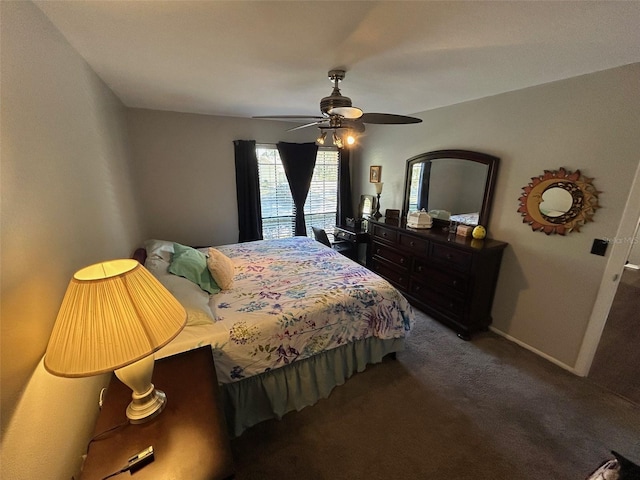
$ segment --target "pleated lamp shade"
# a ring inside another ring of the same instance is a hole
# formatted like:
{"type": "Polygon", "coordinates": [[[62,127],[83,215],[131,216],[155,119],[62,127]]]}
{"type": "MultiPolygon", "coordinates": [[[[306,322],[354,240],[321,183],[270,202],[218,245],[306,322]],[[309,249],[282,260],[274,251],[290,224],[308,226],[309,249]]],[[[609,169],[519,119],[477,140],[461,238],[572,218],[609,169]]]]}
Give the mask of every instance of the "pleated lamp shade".
{"type": "Polygon", "coordinates": [[[45,369],[55,375],[66,377],[84,377],[113,371],[144,358],[162,347],[175,338],[185,325],[186,313],[183,307],[155,277],[137,261],[132,259],[119,259],[88,266],[75,273],[67,289],[50,338],[44,361],[45,369]]]}

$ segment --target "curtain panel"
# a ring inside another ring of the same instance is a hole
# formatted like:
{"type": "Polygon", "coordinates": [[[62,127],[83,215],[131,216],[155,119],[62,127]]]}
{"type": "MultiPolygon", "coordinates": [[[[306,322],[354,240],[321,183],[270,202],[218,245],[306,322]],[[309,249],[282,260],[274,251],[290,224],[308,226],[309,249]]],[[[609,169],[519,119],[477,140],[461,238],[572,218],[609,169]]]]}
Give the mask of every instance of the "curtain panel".
{"type": "Polygon", "coordinates": [[[340,149],[339,152],[338,179],[338,195],[336,219],[336,225],[346,225],[346,218],[354,218],[350,174],[350,160],[351,152],[347,149],[340,149]]]}
{"type": "Polygon", "coordinates": [[[260,197],[258,162],[256,154],[256,140],[234,140],[237,200],[238,210],[239,243],[263,239],[262,226],[262,217],[260,197]]]}
{"type": "Polygon", "coordinates": [[[315,166],[318,147],[315,143],[304,143],[300,144],[283,142],[278,142],[277,146],[279,153],[290,188],[295,207],[295,236],[306,236],[306,225],[304,213],[304,207],[310,187],[315,166]]]}

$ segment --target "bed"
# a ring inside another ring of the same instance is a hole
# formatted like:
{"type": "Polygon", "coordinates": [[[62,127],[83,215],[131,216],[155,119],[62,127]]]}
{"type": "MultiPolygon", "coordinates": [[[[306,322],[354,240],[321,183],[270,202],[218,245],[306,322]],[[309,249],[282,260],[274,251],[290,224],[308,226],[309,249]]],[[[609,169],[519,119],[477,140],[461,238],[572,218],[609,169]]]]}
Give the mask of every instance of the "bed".
{"type": "Polygon", "coordinates": [[[228,245],[197,249],[204,254],[220,252],[233,263],[233,281],[231,287],[209,294],[191,280],[169,272],[178,258],[173,249],[184,247],[171,241],[150,240],[145,243],[146,254],[145,265],[186,308],[188,324],[177,337],[155,354],[159,358],[207,345],[211,345],[223,398],[227,425],[232,436],[238,436],[246,429],[266,419],[282,417],[285,413],[312,405],[356,372],[364,370],[367,364],[380,362],[384,356],[403,350],[404,340],[414,321],[413,311],[406,299],[390,284],[364,267],[306,236],[228,245]]]}
{"type": "Polygon", "coordinates": [[[474,213],[455,214],[451,215],[449,221],[455,222],[467,225],[479,225],[479,212],[472,212],[474,213]]]}

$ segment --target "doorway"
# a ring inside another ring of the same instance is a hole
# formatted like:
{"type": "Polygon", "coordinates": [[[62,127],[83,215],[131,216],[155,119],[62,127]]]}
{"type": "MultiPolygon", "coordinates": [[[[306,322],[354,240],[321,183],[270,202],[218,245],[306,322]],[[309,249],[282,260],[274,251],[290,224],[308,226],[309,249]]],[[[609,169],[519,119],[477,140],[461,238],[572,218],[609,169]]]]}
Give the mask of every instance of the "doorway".
{"type": "MultiPolygon", "coordinates": [[[[637,229],[640,222],[640,162],[639,162],[619,226],[614,238],[610,239],[611,247],[599,290],[592,311],[574,369],[574,373],[583,376],[588,376],[594,362],[601,338],[605,329],[610,312],[613,308],[618,286],[625,271],[630,270],[625,268],[625,263],[629,260],[633,244],[637,239],[637,229]]],[[[640,318],[635,328],[640,328],[640,318]]],[[[613,374],[614,369],[608,374],[613,374]]]]}
{"type": "Polygon", "coordinates": [[[632,264],[634,249],[639,250],[637,231],[632,248],[632,252],[622,273],[617,289],[588,377],[592,381],[625,398],[636,404],[640,405],[640,342],[640,270],[637,264],[632,264]]]}

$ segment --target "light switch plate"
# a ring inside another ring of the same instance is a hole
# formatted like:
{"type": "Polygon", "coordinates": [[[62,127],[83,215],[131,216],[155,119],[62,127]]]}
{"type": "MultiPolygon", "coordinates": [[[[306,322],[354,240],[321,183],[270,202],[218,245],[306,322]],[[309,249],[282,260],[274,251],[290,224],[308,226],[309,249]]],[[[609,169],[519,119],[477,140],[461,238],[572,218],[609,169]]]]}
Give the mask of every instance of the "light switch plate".
{"type": "Polygon", "coordinates": [[[598,239],[594,239],[590,253],[593,254],[601,256],[605,256],[607,247],[608,245],[608,241],[606,240],[598,239]]]}

